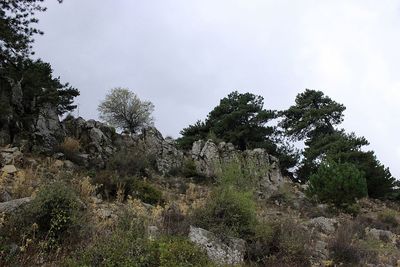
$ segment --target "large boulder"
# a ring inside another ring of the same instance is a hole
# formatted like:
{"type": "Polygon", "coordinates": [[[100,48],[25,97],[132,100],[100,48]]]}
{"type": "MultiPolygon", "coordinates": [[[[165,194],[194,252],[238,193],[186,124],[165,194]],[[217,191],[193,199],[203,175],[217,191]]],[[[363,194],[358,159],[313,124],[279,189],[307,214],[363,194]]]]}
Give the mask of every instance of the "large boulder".
{"type": "Polygon", "coordinates": [[[189,239],[194,243],[198,245],[204,249],[207,253],[210,259],[216,263],[220,265],[238,265],[243,262],[246,248],[246,243],[244,240],[235,238],[227,238],[223,241],[214,234],[208,231],[201,228],[190,226],[189,239]]]}
{"type": "Polygon", "coordinates": [[[0,204],[0,214],[3,213],[11,213],[21,206],[32,201],[32,199],[31,197],[27,197],[25,198],[17,199],[1,203],[0,204]]]}
{"type": "Polygon", "coordinates": [[[183,163],[184,156],[182,151],[178,150],[175,143],[172,139],[164,139],[161,133],[157,129],[153,127],[148,128],[144,129],[141,135],[139,135],[138,145],[145,151],[149,154],[154,157],[156,164],[157,170],[164,174],[170,173],[170,172],[181,168],[183,163]]]}
{"type": "Polygon", "coordinates": [[[77,156],[83,164],[91,167],[104,168],[108,158],[116,151],[115,142],[117,135],[114,128],[94,120],[89,120],[87,121],[80,117],[78,118],[68,118],[62,122],[62,123],[66,136],[79,140],[82,151],[82,153],[77,156]]]}
{"type": "Polygon", "coordinates": [[[307,224],[310,228],[312,228],[327,235],[333,235],[336,230],[338,226],[338,222],[336,219],[323,217],[318,217],[310,220],[307,224]]]}
{"type": "Polygon", "coordinates": [[[62,128],[56,108],[55,106],[47,105],[40,110],[39,115],[33,127],[33,143],[32,150],[39,153],[52,153],[62,140],[64,137],[64,132],[62,128]]]}
{"type": "Polygon", "coordinates": [[[0,151],[0,165],[7,165],[14,164],[22,159],[23,155],[20,151],[18,147],[14,147],[10,148],[1,148],[0,151]]]}
{"type": "Polygon", "coordinates": [[[365,230],[366,235],[371,238],[377,240],[383,241],[384,242],[396,244],[398,239],[398,236],[390,231],[372,228],[368,228],[368,226],[365,230]]]}
{"type": "Polygon", "coordinates": [[[278,159],[270,155],[263,149],[257,149],[241,151],[235,149],[235,147],[230,143],[223,142],[217,145],[211,140],[206,141],[201,140],[194,142],[191,152],[191,156],[195,163],[197,172],[202,175],[209,178],[216,177],[227,167],[232,164],[236,164],[247,173],[258,179],[258,193],[261,198],[265,198],[271,196],[285,182],[280,170],[278,159]]]}

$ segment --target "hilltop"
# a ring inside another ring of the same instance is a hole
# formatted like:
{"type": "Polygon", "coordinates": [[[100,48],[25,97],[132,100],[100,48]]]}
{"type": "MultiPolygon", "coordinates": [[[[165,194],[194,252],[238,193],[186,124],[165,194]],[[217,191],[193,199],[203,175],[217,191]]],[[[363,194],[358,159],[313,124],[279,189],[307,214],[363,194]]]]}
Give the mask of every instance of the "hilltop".
{"type": "Polygon", "coordinates": [[[307,185],[298,183],[283,175],[279,166],[279,160],[262,149],[238,150],[230,143],[199,140],[188,150],[179,149],[174,140],[163,137],[157,129],[151,127],[136,135],[119,134],[111,127],[96,121],[70,117],[60,122],[55,117],[44,119],[36,135],[42,144],[30,146],[23,139],[20,146],[6,146],[1,149],[1,232],[1,265],[72,266],[90,265],[95,266],[195,266],[216,265],[271,266],[334,266],[343,263],[347,266],[399,266],[400,226],[399,216],[400,206],[395,202],[363,198],[345,212],[330,205],[320,203],[306,196],[307,185]]]}

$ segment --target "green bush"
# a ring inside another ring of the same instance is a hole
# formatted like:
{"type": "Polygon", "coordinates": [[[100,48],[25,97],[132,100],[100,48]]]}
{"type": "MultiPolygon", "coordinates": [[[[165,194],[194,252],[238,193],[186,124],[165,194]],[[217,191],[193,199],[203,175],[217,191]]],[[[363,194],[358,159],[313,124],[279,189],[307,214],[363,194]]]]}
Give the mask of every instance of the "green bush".
{"type": "Polygon", "coordinates": [[[82,227],[83,214],[82,214],[76,193],[71,188],[71,187],[63,182],[57,181],[42,187],[34,200],[26,205],[10,219],[10,234],[16,238],[23,236],[27,239],[41,241],[42,245],[44,249],[52,249],[56,247],[61,243],[67,240],[78,240],[78,236],[82,227]]]}
{"type": "Polygon", "coordinates": [[[267,260],[269,255],[271,255],[272,251],[272,244],[274,236],[274,230],[272,224],[265,222],[261,222],[263,223],[258,223],[254,229],[254,233],[247,241],[247,253],[246,257],[249,262],[262,266],[267,264],[266,260],[267,260]]]}
{"type": "Polygon", "coordinates": [[[159,266],[166,267],[204,267],[212,265],[209,260],[207,254],[201,249],[188,240],[181,238],[170,238],[163,241],[159,241],[158,245],[159,249],[159,266]]]}
{"type": "Polygon", "coordinates": [[[182,171],[183,176],[188,177],[194,177],[198,176],[197,169],[196,171],[196,166],[194,160],[190,159],[186,159],[183,164],[182,171]]]}
{"type": "Polygon", "coordinates": [[[137,178],[130,176],[124,176],[120,175],[116,172],[106,170],[99,172],[92,177],[92,183],[98,185],[97,193],[101,194],[104,197],[110,200],[115,199],[119,190],[122,190],[122,193],[125,200],[128,195],[132,195],[134,191],[134,185],[137,178]]]}
{"type": "Polygon", "coordinates": [[[138,198],[144,202],[153,205],[160,204],[160,205],[164,203],[164,198],[163,200],[162,192],[147,182],[138,180],[136,180],[133,185],[134,189],[133,188],[132,196],[138,198]]]}
{"type": "Polygon", "coordinates": [[[248,236],[252,231],[255,225],[256,219],[256,211],[255,204],[252,198],[252,193],[239,192],[231,187],[226,188],[218,188],[213,192],[203,208],[194,211],[192,219],[194,224],[199,227],[203,228],[215,233],[223,236],[244,237],[248,236]]]}
{"type": "Polygon", "coordinates": [[[105,235],[93,240],[83,251],[79,251],[71,258],[65,260],[64,265],[69,266],[135,266],[140,267],[157,266],[168,267],[177,266],[188,267],[192,266],[194,267],[211,266],[207,256],[205,252],[187,240],[179,238],[163,238],[150,240],[146,234],[145,224],[137,218],[132,217],[130,213],[126,211],[120,218],[116,228],[112,233],[105,235]]]}
{"type": "Polygon", "coordinates": [[[235,188],[240,191],[253,191],[255,186],[255,178],[258,174],[256,169],[248,166],[245,168],[242,167],[239,162],[232,162],[225,164],[223,164],[222,168],[222,172],[218,175],[217,180],[218,184],[223,187],[231,186],[235,188]]]}
{"type": "Polygon", "coordinates": [[[385,209],[387,210],[382,211],[379,213],[377,218],[383,223],[387,225],[391,228],[395,228],[399,226],[399,222],[397,219],[397,212],[393,210],[385,209]]]}
{"type": "Polygon", "coordinates": [[[289,219],[284,219],[273,222],[263,222],[258,224],[255,228],[254,234],[247,240],[248,247],[247,252],[247,260],[251,263],[261,266],[309,266],[310,250],[307,248],[310,242],[309,232],[308,233],[294,221],[289,219]]]}
{"type": "Polygon", "coordinates": [[[316,196],[319,201],[335,205],[337,207],[343,207],[355,203],[356,199],[367,196],[367,184],[362,172],[359,171],[355,165],[347,163],[337,163],[330,161],[321,164],[316,173],[311,176],[309,180],[309,188],[307,192],[309,196],[316,196]]]}
{"type": "Polygon", "coordinates": [[[136,177],[128,176],[120,176],[115,172],[107,171],[108,170],[100,172],[92,178],[92,183],[100,185],[97,191],[108,199],[115,199],[117,196],[119,190],[123,197],[124,201],[129,195],[137,198],[141,200],[146,203],[154,205],[157,204],[163,204],[164,201],[162,196],[162,192],[153,186],[151,184],[136,177]]]}

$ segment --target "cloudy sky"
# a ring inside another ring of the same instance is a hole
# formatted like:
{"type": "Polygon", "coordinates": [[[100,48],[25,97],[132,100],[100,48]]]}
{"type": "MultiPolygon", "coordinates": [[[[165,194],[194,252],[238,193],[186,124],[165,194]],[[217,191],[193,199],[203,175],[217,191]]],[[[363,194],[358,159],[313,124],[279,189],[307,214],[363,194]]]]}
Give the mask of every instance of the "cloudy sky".
{"type": "Polygon", "coordinates": [[[313,0],[137,0],[66,0],[61,5],[49,0],[47,12],[40,16],[40,28],[45,31],[45,35],[37,38],[35,48],[37,55],[52,64],[56,75],[80,89],[81,95],[78,99],[80,115],[86,118],[98,118],[97,106],[111,87],[127,87],[138,94],[140,98],[152,101],[155,105],[156,125],[164,135],[179,136],[180,130],[198,119],[203,119],[219,100],[233,90],[247,91],[264,96],[267,109],[285,109],[293,103],[295,96],[306,88],[322,90],[329,96],[347,107],[343,127],[367,138],[383,163],[389,166],[396,177],[400,177],[400,56],[400,2],[396,0],[329,0],[325,1],[313,0]]]}

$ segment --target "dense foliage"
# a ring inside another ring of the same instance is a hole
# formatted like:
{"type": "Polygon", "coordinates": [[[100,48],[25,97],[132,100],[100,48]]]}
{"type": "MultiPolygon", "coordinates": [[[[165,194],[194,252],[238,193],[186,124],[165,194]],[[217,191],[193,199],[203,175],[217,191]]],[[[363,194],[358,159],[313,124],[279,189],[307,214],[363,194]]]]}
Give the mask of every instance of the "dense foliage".
{"type": "Polygon", "coordinates": [[[336,163],[332,161],[322,163],[316,173],[310,176],[308,192],[310,195],[315,196],[322,202],[329,203],[339,207],[347,206],[354,203],[358,199],[367,196],[367,184],[363,173],[359,171],[355,165],[348,163],[336,163]]]}
{"type": "Polygon", "coordinates": [[[135,219],[119,226],[110,234],[100,236],[94,241],[92,245],[79,252],[72,258],[65,260],[64,265],[69,266],[141,266],[145,267],[150,266],[175,267],[193,267],[214,266],[208,258],[206,253],[200,248],[186,239],[174,237],[167,237],[155,239],[150,239],[146,234],[145,226],[139,219],[135,219]]]}
{"type": "Polygon", "coordinates": [[[13,142],[15,134],[31,133],[34,124],[43,109],[54,109],[59,116],[76,108],[73,104],[73,98],[79,95],[79,91],[68,84],[61,83],[60,79],[53,77],[51,65],[39,59],[35,60],[28,58],[33,53],[31,45],[34,41],[34,35],[43,33],[33,26],[39,21],[35,17],[35,12],[42,12],[46,10],[42,5],[43,0],[35,0],[31,1],[23,0],[17,0],[13,1],[0,1],[0,90],[0,120],[1,130],[8,132],[9,138],[4,142],[13,142]]]}
{"type": "Polygon", "coordinates": [[[75,236],[76,239],[79,235],[79,231],[83,220],[81,209],[77,195],[70,186],[63,182],[57,181],[44,186],[39,191],[36,197],[32,202],[28,204],[11,218],[10,224],[5,226],[1,234],[17,242],[22,238],[23,241],[30,240],[40,245],[38,249],[53,250],[63,243],[72,242],[70,237],[75,236]]]}
{"type": "Polygon", "coordinates": [[[286,135],[297,141],[304,141],[305,147],[303,153],[301,162],[297,171],[297,178],[301,181],[306,182],[318,169],[322,161],[329,159],[339,162],[353,164],[359,171],[363,172],[367,183],[368,191],[368,196],[376,198],[384,198],[393,195],[393,190],[395,183],[395,179],[391,174],[389,170],[378,161],[373,151],[365,151],[364,147],[370,144],[364,137],[357,137],[354,133],[348,134],[342,129],[335,128],[343,121],[343,116],[344,106],[332,100],[321,92],[307,89],[304,93],[299,94],[296,99],[295,104],[285,111],[281,112],[282,118],[280,125],[285,131],[286,135]]]}
{"type": "Polygon", "coordinates": [[[240,192],[231,187],[226,188],[220,188],[216,190],[208,200],[205,206],[194,213],[194,224],[197,226],[218,234],[224,237],[230,236],[239,237],[245,237],[249,235],[255,225],[256,220],[255,207],[251,194],[244,192],[240,192]]]}
{"type": "Polygon", "coordinates": [[[211,131],[216,137],[228,142],[232,143],[242,150],[248,148],[274,146],[268,138],[274,131],[273,127],[264,126],[265,124],[275,117],[275,112],[270,110],[263,109],[263,98],[250,93],[239,94],[236,90],[221,100],[219,105],[210,112],[204,123],[200,121],[182,130],[182,137],[180,141],[182,145],[191,147],[191,143],[199,139],[206,138],[211,131]]]}
{"type": "Polygon", "coordinates": [[[268,152],[277,156],[281,159],[283,169],[287,169],[295,165],[297,157],[297,152],[293,147],[284,142],[282,137],[278,132],[276,128],[267,124],[276,118],[276,112],[272,110],[268,110],[264,109],[264,100],[262,96],[258,96],[250,93],[241,93],[234,91],[220,101],[219,105],[214,108],[208,115],[205,121],[197,121],[195,124],[183,129],[181,132],[182,137],[177,140],[180,146],[185,149],[190,149],[195,141],[202,139],[209,139],[233,143],[237,148],[241,150],[257,148],[265,148],[268,152]]]}

